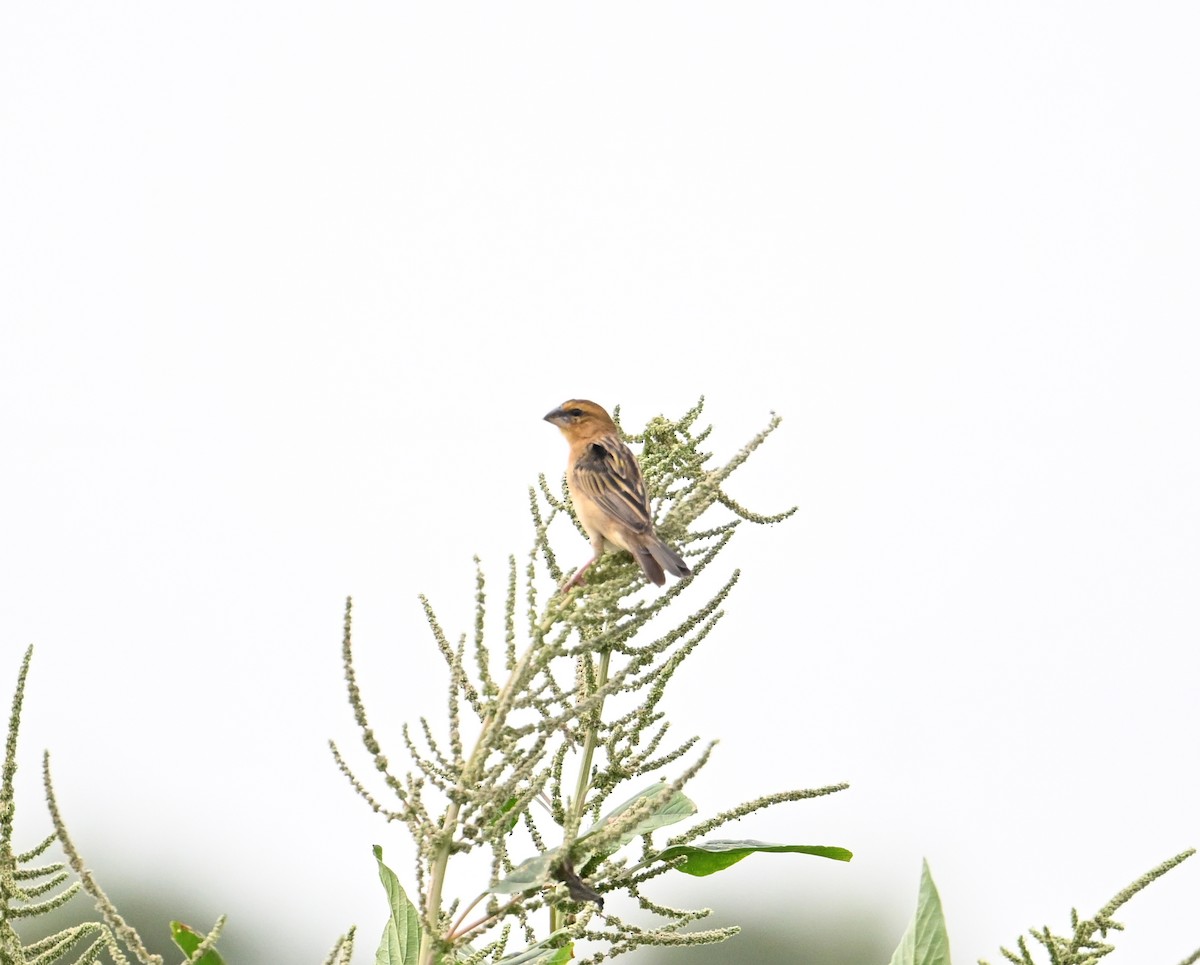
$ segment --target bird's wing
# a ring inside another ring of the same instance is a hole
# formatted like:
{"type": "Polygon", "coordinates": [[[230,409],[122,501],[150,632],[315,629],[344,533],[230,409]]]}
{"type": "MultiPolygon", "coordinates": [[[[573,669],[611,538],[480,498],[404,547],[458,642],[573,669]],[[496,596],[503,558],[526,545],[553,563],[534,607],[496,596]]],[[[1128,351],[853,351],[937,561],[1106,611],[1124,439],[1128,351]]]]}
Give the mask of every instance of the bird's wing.
{"type": "Polygon", "coordinates": [[[634,532],[641,533],[653,529],[643,477],[636,459],[631,451],[616,437],[606,436],[589,443],[575,463],[576,484],[611,517],[634,532]]]}

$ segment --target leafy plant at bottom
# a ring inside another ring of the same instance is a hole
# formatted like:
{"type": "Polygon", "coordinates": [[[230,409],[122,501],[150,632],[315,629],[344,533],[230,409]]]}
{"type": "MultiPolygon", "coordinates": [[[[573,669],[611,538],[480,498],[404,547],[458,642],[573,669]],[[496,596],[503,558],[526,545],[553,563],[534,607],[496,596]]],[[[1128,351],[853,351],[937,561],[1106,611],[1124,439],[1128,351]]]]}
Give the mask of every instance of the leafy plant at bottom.
{"type": "MultiPolygon", "coordinates": [[[[1030,929],[1029,935],[1045,950],[1050,965],[1093,965],[1114,950],[1115,946],[1105,941],[1110,931],[1122,931],[1124,926],[1112,918],[1119,908],[1154,881],[1193,855],[1195,850],[1189,849],[1155,867],[1120,891],[1091,918],[1081,919],[1075,909],[1071,910],[1071,934],[1057,935],[1047,926],[1040,929],[1030,929]]],[[[1015,965],[1038,965],[1024,936],[1017,938],[1017,952],[1001,947],[1002,956],[1015,965]]],[[[1200,961],[1200,948],[1185,959],[1182,965],[1200,961]]],[[[980,965],[988,964],[980,959],[980,965]]]]}
{"type": "MultiPolygon", "coordinates": [[[[1049,928],[1031,929],[1030,933],[1046,952],[1049,965],[1094,965],[1115,948],[1102,940],[1110,930],[1122,930],[1123,926],[1112,918],[1117,909],[1152,882],[1194,854],[1194,850],[1189,849],[1151,870],[1121,891],[1091,919],[1081,920],[1075,910],[1071,911],[1072,935],[1056,936],[1049,928]]],[[[889,965],[951,965],[948,934],[939,896],[926,862],[923,864],[916,911],[889,965]]],[[[1014,965],[1038,965],[1023,935],[1017,940],[1018,952],[1002,949],[1002,954],[1014,965]]],[[[1200,948],[1179,964],[1190,965],[1200,960],[1200,948]]]]}
{"type": "MultiPolygon", "coordinates": [[[[124,965],[128,955],[143,965],[163,965],[162,957],[150,952],[134,928],[122,917],[86,867],[63,822],[51,780],[48,753],[43,758],[43,782],[54,831],[28,852],[13,851],[17,747],[25,687],[33,650],[28,647],[21,665],[11,707],[0,788],[0,965],[52,965],[57,962],[84,965],[107,960],[124,965]],[[35,919],[63,906],[82,890],[92,897],[103,921],[81,921],[44,938],[25,943],[13,925],[17,921],[35,919]],[[68,862],[52,862],[35,866],[57,841],[68,862]]],[[[190,965],[224,965],[215,945],[225,922],[223,915],[208,934],[202,934],[179,922],[171,922],[171,935],[190,965]]],[[[353,929],[336,944],[325,965],[349,965],[353,942],[353,929]]]]}

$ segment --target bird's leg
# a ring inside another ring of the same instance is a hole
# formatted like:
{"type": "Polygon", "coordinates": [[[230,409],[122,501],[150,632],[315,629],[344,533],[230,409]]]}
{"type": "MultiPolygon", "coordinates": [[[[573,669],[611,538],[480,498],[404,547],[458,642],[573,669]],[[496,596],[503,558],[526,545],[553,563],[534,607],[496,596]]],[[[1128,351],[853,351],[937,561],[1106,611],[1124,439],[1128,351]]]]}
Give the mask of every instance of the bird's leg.
{"type": "Polygon", "coordinates": [[[581,583],[584,574],[591,565],[595,562],[598,557],[594,556],[582,566],[575,573],[561,588],[560,592],[564,593],[568,592],[571,588],[581,583]]]}
{"type": "Polygon", "coordinates": [[[565,594],[573,587],[581,583],[584,574],[604,553],[606,549],[606,542],[602,534],[591,532],[589,537],[593,550],[593,555],[561,588],[560,592],[565,594]]]}

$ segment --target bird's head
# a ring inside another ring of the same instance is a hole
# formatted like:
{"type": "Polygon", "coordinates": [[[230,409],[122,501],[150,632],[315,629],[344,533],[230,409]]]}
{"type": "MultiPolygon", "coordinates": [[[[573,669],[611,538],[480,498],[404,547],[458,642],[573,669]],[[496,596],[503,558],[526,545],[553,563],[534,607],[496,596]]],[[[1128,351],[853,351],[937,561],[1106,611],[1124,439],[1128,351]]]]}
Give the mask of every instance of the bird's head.
{"type": "Polygon", "coordinates": [[[587,400],[572,399],[565,402],[559,407],[546,414],[543,419],[559,427],[568,440],[595,435],[615,430],[615,425],[606,410],[597,404],[587,400]]]}

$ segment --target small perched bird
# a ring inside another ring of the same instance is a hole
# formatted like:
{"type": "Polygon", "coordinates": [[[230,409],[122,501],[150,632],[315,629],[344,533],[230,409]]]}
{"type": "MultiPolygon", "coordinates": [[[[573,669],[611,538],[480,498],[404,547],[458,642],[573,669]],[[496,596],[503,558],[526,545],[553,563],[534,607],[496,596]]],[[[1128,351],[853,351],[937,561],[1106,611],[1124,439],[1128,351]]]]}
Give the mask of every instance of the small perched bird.
{"type": "Polygon", "coordinates": [[[680,556],[656,535],[650,513],[648,498],[639,464],[630,449],[622,442],[616,425],[601,406],[586,400],[568,400],[543,418],[559,428],[570,444],[567,475],[567,485],[577,515],[591,541],[594,554],[563,587],[564,592],[581,581],[584,572],[612,546],[631,552],[650,581],[660,586],[665,583],[664,569],[678,577],[689,575],[691,571],[680,556]]]}

